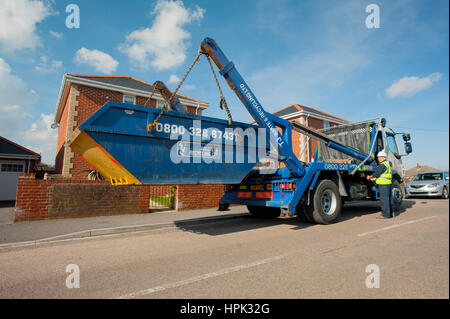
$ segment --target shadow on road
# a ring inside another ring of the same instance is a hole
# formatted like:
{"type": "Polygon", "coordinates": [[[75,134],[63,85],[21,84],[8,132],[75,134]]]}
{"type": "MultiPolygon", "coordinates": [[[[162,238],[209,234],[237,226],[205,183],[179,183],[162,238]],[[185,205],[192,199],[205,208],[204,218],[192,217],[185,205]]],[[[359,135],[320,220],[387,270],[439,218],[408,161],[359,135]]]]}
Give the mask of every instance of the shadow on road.
{"type": "MultiPolygon", "coordinates": [[[[358,217],[365,215],[374,214],[381,214],[380,203],[379,201],[365,201],[363,202],[351,203],[351,202],[344,205],[340,220],[341,221],[346,221],[358,217]]],[[[401,206],[395,213],[396,217],[402,214],[408,209],[413,207],[417,203],[413,200],[404,199],[401,206]]]]}
{"type": "MultiPolygon", "coordinates": [[[[299,221],[296,217],[280,217],[276,218],[264,217],[258,217],[249,215],[239,218],[226,220],[204,224],[194,224],[186,223],[186,221],[176,221],[175,224],[178,229],[195,233],[215,236],[258,229],[270,227],[277,225],[291,225],[293,230],[301,230],[316,225],[316,224],[299,221]]],[[[350,203],[346,204],[343,208],[341,216],[338,222],[343,222],[366,215],[375,214],[380,214],[380,206],[378,201],[364,201],[366,202],[350,203]]],[[[416,201],[410,200],[404,200],[402,206],[396,214],[397,216],[403,213],[414,205],[416,201]]]]}
{"type": "Polygon", "coordinates": [[[249,215],[239,218],[199,225],[191,225],[181,221],[175,222],[175,225],[182,230],[200,234],[205,234],[213,236],[228,234],[237,232],[241,232],[263,228],[272,227],[276,225],[285,224],[291,225],[297,229],[305,228],[314,225],[311,224],[300,222],[295,218],[281,218],[259,217],[249,215]]]}

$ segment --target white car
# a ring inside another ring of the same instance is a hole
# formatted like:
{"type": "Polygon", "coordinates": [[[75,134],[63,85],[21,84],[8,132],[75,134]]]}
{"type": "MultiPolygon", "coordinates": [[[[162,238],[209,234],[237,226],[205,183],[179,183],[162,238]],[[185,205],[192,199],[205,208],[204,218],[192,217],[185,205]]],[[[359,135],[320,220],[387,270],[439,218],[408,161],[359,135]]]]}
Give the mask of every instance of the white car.
{"type": "Polygon", "coordinates": [[[408,197],[415,196],[440,197],[448,200],[449,192],[449,171],[444,172],[431,172],[419,173],[407,184],[406,189],[406,194],[408,197]]]}

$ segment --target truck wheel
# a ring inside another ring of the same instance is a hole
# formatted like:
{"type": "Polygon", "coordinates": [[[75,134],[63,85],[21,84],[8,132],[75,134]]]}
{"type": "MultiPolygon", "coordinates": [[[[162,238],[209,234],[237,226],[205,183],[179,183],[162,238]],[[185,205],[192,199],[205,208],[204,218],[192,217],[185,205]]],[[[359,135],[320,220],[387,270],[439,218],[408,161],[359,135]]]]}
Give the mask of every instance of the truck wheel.
{"type": "Polygon", "coordinates": [[[261,216],[262,212],[262,207],[257,206],[253,206],[247,205],[248,210],[252,216],[261,216]]]}
{"type": "Polygon", "coordinates": [[[300,221],[309,223],[314,222],[307,217],[306,212],[306,208],[304,205],[300,205],[300,203],[296,208],[296,216],[300,221]]]}
{"type": "Polygon", "coordinates": [[[306,207],[306,216],[313,219],[316,223],[323,224],[328,224],[332,223],[336,221],[340,215],[342,208],[342,203],[341,198],[338,187],[333,181],[325,179],[321,181],[314,192],[313,199],[313,207],[306,207]]]}
{"type": "Polygon", "coordinates": [[[256,206],[247,205],[247,207],[249,211],[252,216],[265,217],[270,217],[275,218],[279,216],[280,214],[280,209],[276,207],[272,207],[256,206]]]}
{"type": "Polygon", "coordinates": [[[221,203],[219,205],[218,211],[228,211],[229,209],[229,204],[225,204],[221,203]]]}
{"type": "Polygon", "coordinates": [[[401,207],[404,196],[403,191],[401,187],[399,182],[397,180],[393,179],[392,181],[391,198],[391,206],[393,210],[394,211],[398,211],[400,208],[401,207]]]}

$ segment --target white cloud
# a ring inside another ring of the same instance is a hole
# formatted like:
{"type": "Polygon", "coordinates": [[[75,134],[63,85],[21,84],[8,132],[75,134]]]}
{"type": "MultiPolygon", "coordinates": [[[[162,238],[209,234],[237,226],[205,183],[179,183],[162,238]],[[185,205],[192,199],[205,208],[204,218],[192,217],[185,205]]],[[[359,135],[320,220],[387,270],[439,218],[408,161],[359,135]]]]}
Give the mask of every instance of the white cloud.
{"type": "Polygon", "coordinates": [[[52,9],[41,1],[19,0],[0,0],[0,47],[7,52],[13,52],[22,49],[32,49],[41,44],[39,37],[36,33],[36,24],[42,21],[52,13],[52,9]]]}
{"type": "Polygon", "coordinates": [[[58,39],[62,39],[63,37],[63,33],[59,33],[52,30],[49,31],[50,35],[51,35],[56,38],[58,39]]]}
{"type": "Polygon", "coordinates": [[[112,57],[108,54],[98,50],[90,50],[83,47],[76,52],[75,61],[78,63],[82,63],[87,64],[95,68],[96,71],[107,74],[110,74],[116,71],[119,62],[112,57]]]}
{"type": "Polygon", "coordinates": [[[27,147],[36,152],[41,153],[42,157],[42,161],[49,164],[53,164],[55,159],[56,151],[57,134],[57,130],[51,128],[54,118],[54,114],[41,114],[41,118],[37,121],[31,124],[30,128],[24,132],[24,140],[32,144],[27,147]]]}
{"type": "Polygon", "coordinates": [[[22,134],[24,128],[23,124],[25,120],[31,116],[32,109],[38,98],[38,95],[34,91],[29,89],[24,81],[17,76],[12,74],[11,67],[0,57],[0,135],[15,140],[22,134]]]}
{"type": "Polygon", "coordinates": [[[39,65],[35,66],[35,70],[41,73],[45,73],[56,72],[61,68],[62,68],[62,61],[59,61],[53,60],[50,62],[46,56],[42,56],[41,59],[41,61],[39,65]]]}
{"type": "Polygon", "coordinates": [[[195,85],[187,84],[183,86],[183,89],[188,90],[192,90],[196,88],[196,87],[195,85]]]}
{"type": "Polygon", "coordinates": [[[125,43],[120,45],[119,49],[127,55],[133,62],[144,68],[153,67],[158,70],[166,70],[181,65],[185,60],[186,56],[187,42],[191,36],[189,32],[184,29],[190,22],[201,20],[206,11],[198,6],[193,10],[185,8],[182,1],[175,1],[159,0],[156,5],[152,13],[156,16],[151,27],[136,30],[127,35],[125,43]]]}
{"type": "Polygon", "coordinates": [[[385,90],[386,96],[390,98],[401,97],[410,97],[423,90],[430,88],[433,83],[438,82],[442,78],[443,74],[438,72],[429,75],[421,78],[416,76],[404,77],[394,82],[390,87],[385,90]]]}
{"type": "Polygon", "coordinates": [[[27,145],[26,147],[34,151],[42,154],[43,161],[47,163],[54,163],[56,146],[57,130],[50,129],[50,125],[54,122],[54,114],[41,114],[40,119],[28,126],[24,122],[30,119],[34,104],[35,104],[39,96],[34,91],[29,89],[24,81],[17,76],[12,74],[11,67],[0,57],[0,135],[20,144],[27,145]]]}
{"type": "MultiPolygon", "coordinates": [[[[15,75],[11,74],[11,67],[7,64],[5,60],[0,57],[0,109],[5,110],[16,110],[20,108],[27,108],[31,105],[35,103],[37,99],[37,94],[33,91],[28,88],[26,84],[22,79],[15,75]]],[[[2,113],[2,120],[4,117],[2,113]]]]}
{"type": "Polygon", "coordinates": [[[178,83],[180,82],[180,78],[177,75],[173,74],[172,74],[169,79],[168,83],[171,84],[178,83]]]}

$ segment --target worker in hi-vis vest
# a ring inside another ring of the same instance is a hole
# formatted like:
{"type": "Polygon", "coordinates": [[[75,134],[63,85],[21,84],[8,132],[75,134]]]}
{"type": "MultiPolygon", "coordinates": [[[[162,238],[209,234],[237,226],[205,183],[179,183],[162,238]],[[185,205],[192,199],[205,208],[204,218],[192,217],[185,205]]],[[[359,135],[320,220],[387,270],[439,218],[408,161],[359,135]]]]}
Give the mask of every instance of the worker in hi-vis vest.
{"type": "Polygon", "coordinates": [[[392,170],[389,161],[387,161],[387,155],[384,149],[379,152],[377,156],[379,164],[377,169],[373,175],[367,177],[367,179],[371,181],[375,181],[378,187],[378,191],[380,195],[381,208],[382,214],[376,219],[387,219],[392,217],[391,196],[392,174],[392,170]]]}

